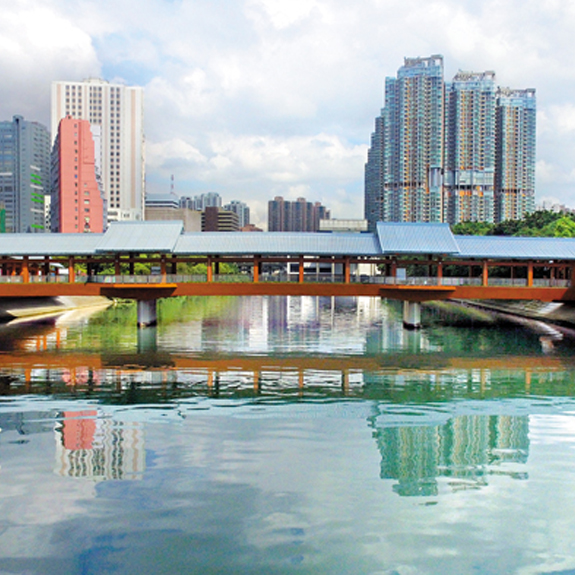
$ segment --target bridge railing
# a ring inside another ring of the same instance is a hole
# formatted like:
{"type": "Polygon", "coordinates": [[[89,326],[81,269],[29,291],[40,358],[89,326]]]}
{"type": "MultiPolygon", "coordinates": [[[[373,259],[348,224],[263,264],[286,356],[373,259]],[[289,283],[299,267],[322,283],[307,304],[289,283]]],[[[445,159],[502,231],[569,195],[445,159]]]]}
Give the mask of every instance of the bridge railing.
{"type": "MultiPolygon", "coordinates": [[[[351,283],[373,284],[395,286],[403,285],[426,286],[482,286],[482,277],[444,277],[440,278],[428,276],[410,277],[395,277],[376,275],[353,275],[349,278],[351,283]]],[[[77,275],[74,283],[129,284],[143,285],[147,284],[172,283],[207,283],[207,275],[175,274],[168,274],[164,276],[157,274],[150,275],[77,275]]],[[[304,283],[345,283],[345,276],[340,274],[322,273],[304,274],[304,283]]],[[[299,282],[299,273],[264,273],[259,276],[259,282],[271,282],[294,283],[299,282]]],[[[488,277],[488,287],[527,287],[527,278],[502,278],[488,277]]],[[[253,282],[252,274],[215,274],[211,277],[213,282],[222,283],[248,283],[253,282]]],[[[533,287],[550,287],[565,288],[571,285],[570,279],[541,278],[535,278],[532,283],[533,287]]],[[[68,275],[29,275],[29,283],[69,283],[68,275]]],[[[0,283],[23,283],[24,279],[22,275],[0,275],[0,283]]]]}

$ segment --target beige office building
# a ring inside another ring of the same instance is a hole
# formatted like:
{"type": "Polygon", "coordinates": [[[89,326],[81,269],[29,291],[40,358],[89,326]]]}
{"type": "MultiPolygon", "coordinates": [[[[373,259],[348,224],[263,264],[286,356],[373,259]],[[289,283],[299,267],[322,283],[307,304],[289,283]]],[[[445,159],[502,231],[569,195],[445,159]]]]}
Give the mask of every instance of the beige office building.
{"type": "Polygon", "coordinates": [[[100,79],[89,79],[79,82],[55,81],[52,85],[51,110],[51,133],[54,140],[61,119],[69,115],[75,118],[88,120],[92,125],[101,126],[101,175],[105,197],[107,202],[108,221],[135,220],[142,220],[144,213],[144,188],[145,170],[143,114],[143,88],[110,83],[100,79]]]}

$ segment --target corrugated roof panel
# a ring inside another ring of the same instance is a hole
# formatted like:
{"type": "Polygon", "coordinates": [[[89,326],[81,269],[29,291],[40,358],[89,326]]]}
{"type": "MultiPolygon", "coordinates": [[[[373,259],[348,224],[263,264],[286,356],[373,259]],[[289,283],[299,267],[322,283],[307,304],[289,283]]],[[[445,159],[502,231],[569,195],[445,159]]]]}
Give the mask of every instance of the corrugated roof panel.
{"type": "Polygon", "coordinates": [[[151,252],[160,253],[171,253],[177,241],[183,230],[183,221],[158,221],[130,222],[112,222],[96,249],[96,253],[117,253],[126,252],[147,253],[151,252]]]}
{"type": "Polygon", "coordinates": [[[510,259],[524,259],[571,260],[575,259],[575,239],[564,238],[491,236],[454,236],[460,248],[460,257],[477,258],[510,259]]]}
{"type": "Polygon", "coordinates": [[[46,256],[81,255],[93,254],[104,234],[86,233],[68,233],[64,234],[56,233],[46,233],[38,234],[23,233],[19,234],[0,234],[0,255],[9,256],[46,256]]]}
{"type": "Polygon", "coordinates": [[[350,233],[320,233],[278,232],[263,233],[259,232],[205,232],[184,234],[179,237],[174,253],[178,254],[245,255],[257,254],[266,255],[362,255],[369,256],[381,254],[378,241],[373,234],[350,233]]]}
{"type": "Polygon", "coordinates": [[[460,251],[448,224],[432,223],[399,223],[377,222],[377,233],[383,253],[388,254],[456,254],[460,251]]]}

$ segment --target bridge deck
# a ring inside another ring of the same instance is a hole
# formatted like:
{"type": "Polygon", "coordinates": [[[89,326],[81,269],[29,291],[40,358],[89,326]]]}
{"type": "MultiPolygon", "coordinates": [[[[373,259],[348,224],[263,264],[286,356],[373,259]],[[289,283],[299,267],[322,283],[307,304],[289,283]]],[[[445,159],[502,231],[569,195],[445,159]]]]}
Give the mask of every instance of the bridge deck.
{"type": "Polygon", "coordinates": [[[38,282],[28,283],[12,282],[0,283],[0,298],[56,297],[61,296],[100,296],[146,300],[176,296],[259,296],[263,295],[278,296],[363,296],[380,297],[417,302],[452,298],[466,300],[499,299],[508,300],[575,301],[575,287],[562,286],[470,285],[434,285],[427,282],[415,284],[410,277],[408,282],[402,283],[398,279],[393,286],[381,283],[279,282],[182,282],[126,283],[85,282],[63,283],[38,282]]]}

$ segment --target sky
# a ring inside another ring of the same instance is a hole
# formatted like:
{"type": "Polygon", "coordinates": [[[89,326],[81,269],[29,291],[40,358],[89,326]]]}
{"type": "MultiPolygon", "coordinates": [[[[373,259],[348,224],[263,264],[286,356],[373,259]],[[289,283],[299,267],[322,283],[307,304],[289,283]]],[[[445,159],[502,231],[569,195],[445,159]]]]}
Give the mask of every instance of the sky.
{"type": "Polygon", "coordinates": [[[363,172],[374,122],[382,107],[384,77],[395,76],[405,57],[443,55],[446,81],[460,71],[495,71],[498,86],[537,89],[537,177],[536,202],[558,202],[575,208],[575,65],[572,60],[575,29],[575,3],[564,0],[312,0],[11,0],[3,0],[0,26],[0,120],[10,120],[15,114],[50,125],[50,85],[53,80],[76,81],[91,77],[145,87],[146,185],[148,193],[169,193],[172,174],[177,195],[219,192],[225,203],[236,199],[250,204],[254,224],[266,225],[268,200],[279,195],[292,200],[301,196],[325,204],[336,218],[363,218],[363,172]]]}

